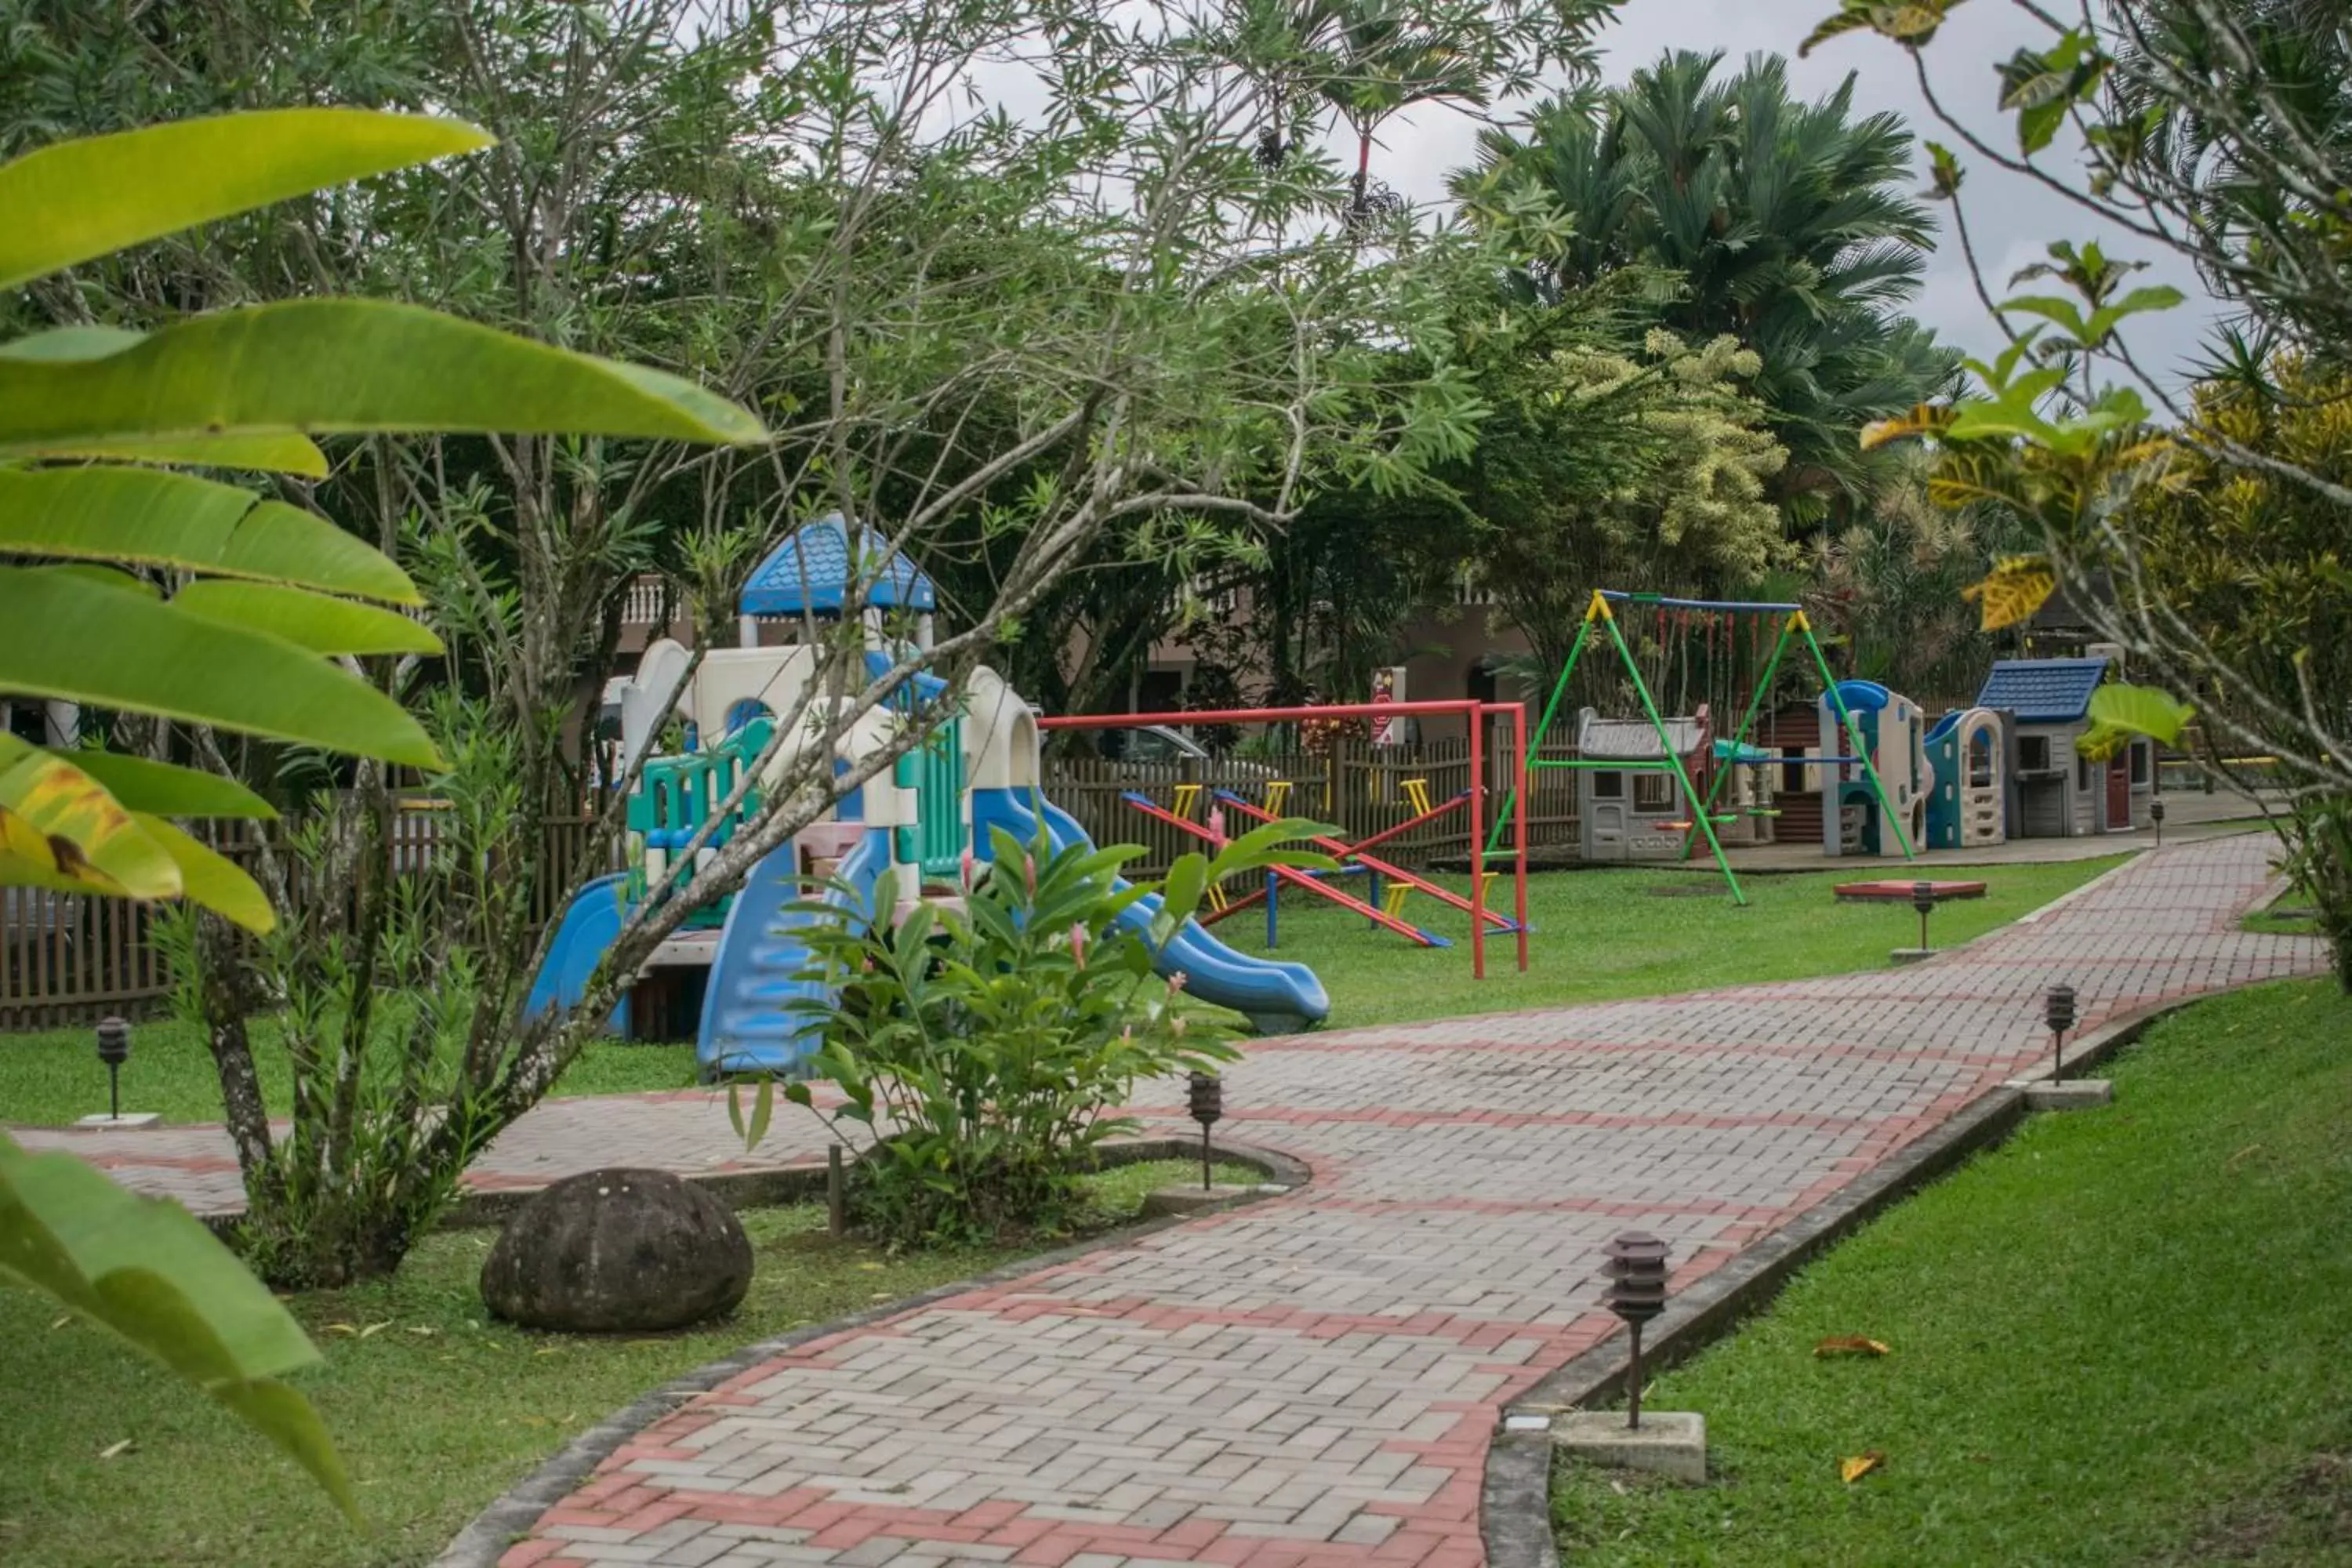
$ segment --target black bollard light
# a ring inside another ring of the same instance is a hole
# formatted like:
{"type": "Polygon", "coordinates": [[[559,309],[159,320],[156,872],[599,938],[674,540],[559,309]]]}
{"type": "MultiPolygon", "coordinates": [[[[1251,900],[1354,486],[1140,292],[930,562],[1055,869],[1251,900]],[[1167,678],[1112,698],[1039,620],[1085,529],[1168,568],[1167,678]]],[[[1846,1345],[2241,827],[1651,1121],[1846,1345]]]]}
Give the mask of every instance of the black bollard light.
{"type": "Polygon", "coordinates": [[[2154,827],[2156,847],[2161,847],[2163,841],[2163,827],[2167,808],[2164,801],[2159,797],[2151,800],[2149,809],[2154,827]]]}
{"type": "Polygon", "coordinates": [[[97,1052],[99,1058],[107,1068],[110,1077],[110,1120],[120,1121],[119,1072],[130,1056],[130,1026],[120,1016],[109,1016],[96,1026],[97,1052]]]}
{"type": "Polygon", "coordinates": [[[1928,919],[1937,903],[1934,883],[1925,880],[1913,882],[1911,901],[1920,919],[1920,950],[1924,952],[1928,950],[1928,919]]]}
{"type": "Polygon", "coordinates": [[[2077,1018],[2077,992],[2070,985],[2062,984],[2050,987],[2045,998],[2045,1022],[2053,1034],[2053,1081],[2058,1081],[2063,1076],[2063,1042],[2065,1035],[2074,1028],[2077,1018]]]}
{"type": "Polygon", "coordinates": [[[1223,1116],[1221,1076],[1211,1072],[1195,1070],[1189,1074],[1188,1094],[1189,1114],[1202,1128],[1201,1152],[1203,1192],[1211,1190],[1212,1155],[1210,1137],[1211,1127],[1223,1116]]]}
{"type": "Polygon", "coordinates": [[[1638,1429],[1643,1383],[1642,1338],[1643,1325],[1663,1312],[1666,1292],[1668,1247],[1662,1239],[1644,1232],[1630,1231],[1618,1235],[1606,1247],[1608,1286],[1603,1298],[1604,1305],[1628,1325],[1631,1340],[1631,1358],[1628,1376],[1629,1429],[1638,1429]]]}

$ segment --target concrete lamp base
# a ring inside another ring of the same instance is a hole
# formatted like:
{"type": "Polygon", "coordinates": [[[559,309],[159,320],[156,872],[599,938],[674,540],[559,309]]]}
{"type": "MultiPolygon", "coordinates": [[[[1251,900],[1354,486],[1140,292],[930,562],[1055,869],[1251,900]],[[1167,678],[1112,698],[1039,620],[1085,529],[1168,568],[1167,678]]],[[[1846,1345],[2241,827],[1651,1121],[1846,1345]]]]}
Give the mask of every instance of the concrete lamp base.
{"type": "Polygon", "coordinates": [[[1623,1411],[1568,1411],[1552,1418],[1549,1436],[1554,1447],[1580,1460],[1602,1467],[1658,1473],[1686,1483],[1703,1483],[1706,1479],[1706,1420],[1697,1413],[1643,1411],[1640,1428],[1628,1428],[1623,1411]]]}
{"type": "Polygon", "coordinates": [[[132,1112],[115,1117],[103,1114],[95,1114],[79,1119],[74,1125],[81,1129],[133,1131],[152,1128],[162,1123],[161,1114],[154,1112],[132,1112]]]}
{"type": "Polygon", "coordinates": [[[2030,1110],[2056,1111],[2095,1108],[2111,1103],[2114,1097],[2111,1080],[2084,1079],[2080,1079],[2023,1081],[2015,1085],[2023,1090],[2030,1110]]]}
{"type": "Polygon", "coordinates": [[[1891,950],[1890,962],[1896,966],[1904,966],[1917,963],[1934,956],[1937,950],[1930,948],[1906,947],[1891,950]]]}
{"type": "Polygon", "coordinates": [[[1141,1211],[1145,1217],[1192,1215],[1255,1195],[1259,1189],[1253,1185],[1218,1184],[1206,1189],[1195,1184],[1158,1189],[1146,1195],[1141,1211]]]}

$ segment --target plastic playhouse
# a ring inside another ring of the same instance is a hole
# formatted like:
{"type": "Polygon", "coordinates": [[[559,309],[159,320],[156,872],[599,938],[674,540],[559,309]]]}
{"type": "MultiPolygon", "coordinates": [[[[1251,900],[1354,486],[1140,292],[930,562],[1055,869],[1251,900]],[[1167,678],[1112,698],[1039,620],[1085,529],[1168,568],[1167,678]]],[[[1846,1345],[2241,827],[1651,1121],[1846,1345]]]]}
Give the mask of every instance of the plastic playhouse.
{"type": "MultiPolygon", "coordinates": [[[[704,1074],[802,1071],[818,1046],[816,1021],[791,1005],[827,994],[799,933],[812,919],[902,920],[918,900],[956,903],[989,858],[992,826],[1029,843],[1042,826],[1055,849],[1090,845],[1081,826],[1042,797],[1037,714],[992,670],[973,670],[950,716],[933,723],[922,745],[837,801],[830,811],[759,862],[737,894],[698,914],[653,954],[641,979],[668,972],[702,972],[697,1055],[704,1074]],[[788,907],[806,900],[807,879],[833,877],[829,914],[788,907]],[[885,869],[895,871],[900,908],[874,910],[874,892],[885,869]]],[[[618,688],[625,759],[658,746],[666,731],[682,736],[681,750],[651,755],[626,803],[629,869],[589,883],[566,910],[528,1003],[532,1010],[574,1006],[632,908],[653,888],[693,874],[681,853],[774,737],[778,715],[794,711],[819,669],[817,647],[759,645],[761,617],[835,617],[862,604],[868,672],[885,673],[897,655],[885,617],[927,643],[937,595],[914,563],[835,514],[795,531],[751,574],[740,603],[742,647],[708,651],[673,702],[666,700],[689,660],[685,648],[666,638],[646,648],[635,678],[618,688]]],[[[1244,1014],[1263,1033],[1311,1027],[1328,1015],[1328,997],[1311,969],[1240,954],[1190,921],[1156,956],[1160,973],[1183,973],[1189,994],[1244,1014]]],[[[836,773],[885,746],[908,714],[947,695],[943,681],[921,675],[894,700],[863,716],[835,747],[836,773]]],[[[713,855],[758,805],[757,784],[701,848],[713,855]]],[[[802,760],[818,733],[782,742],[769,767],[771,779],[802,760]]],[[[1142,900],[1121,918],[1128,929],[1142,930],[1157,905],[1142,900]]],[[[611,1026],[629,1033],[629,1004],[623,1004],[611,1026]]],[[[811,697],[814,712],[833,699],[811,697]]]]}

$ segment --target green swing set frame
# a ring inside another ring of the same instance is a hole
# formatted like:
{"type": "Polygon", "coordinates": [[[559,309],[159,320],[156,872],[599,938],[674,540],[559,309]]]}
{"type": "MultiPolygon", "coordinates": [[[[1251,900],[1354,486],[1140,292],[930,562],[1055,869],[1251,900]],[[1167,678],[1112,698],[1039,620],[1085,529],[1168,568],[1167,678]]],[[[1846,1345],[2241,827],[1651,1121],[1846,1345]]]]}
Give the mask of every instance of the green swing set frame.
{"type": "MultiPolygon", "coordinates": [[[[1847,757],[1817,759],[1818,765],[1843,766],[1848,760],[1859,760],[1883,815],[1907,862],[1916,856],[1863,740],[1859,722],[1848,707],[1801,605],[1787,603],[1697,600],[1597,589],[1592,594],[1570,656],[1533,731],[1526,739],[1526,766],[1530,776],[1538,770],[1662,771],[1673,773],[1692,808],[1682,853],[1686,858],[1702,833],[1738,905],[1748,902],[1715,829],[1717,797],[1732,766],[1715,768],[1704,799],[1681,759],[1611,605],[1614,605],[1734,615],[1780,615],[1780,629],[1730,743],[1734,760],[1746,746],[1791,638],[1801,638],[1835,712],[1850,752],[1847,757]],[[1613,759],[1543,759],[1539,752],[1596,626],[1602,627],[1614,647],[1659,742],[1662,761],[1647,763],[1613,759]]],[[[1486,846],[1488,856],[1497,852],[1498,836],[1486,846]]],[[[1508,797],[1496,824],[1509,819],[1508,797]]]]}

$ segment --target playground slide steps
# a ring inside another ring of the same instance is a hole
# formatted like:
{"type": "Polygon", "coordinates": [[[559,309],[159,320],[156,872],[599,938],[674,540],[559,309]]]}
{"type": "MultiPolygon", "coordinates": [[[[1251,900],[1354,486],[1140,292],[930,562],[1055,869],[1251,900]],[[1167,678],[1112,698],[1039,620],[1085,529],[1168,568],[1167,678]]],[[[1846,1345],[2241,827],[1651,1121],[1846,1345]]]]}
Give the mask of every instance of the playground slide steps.
{"type": "MultiPolygon", "coordinates": [[[[818,1047],[819,1020],[792,1006],[794,1002],[823,1002],[829,993],[823,980],[801,977],[811,958],[795,930],[822,915],[784,908],[803,898],[793,845],[787,842],[755,868],[730,909],[709,969],[698,1045],[698,1063],[707,1078],[731,1072],[803,1072],[818,1047]]],[[[887,831],[877,828],[866,831],[838,868],[837,877],[850,890],[826,889],[819,899],[853,918],[870,917],[874,884],[888,862],[887,831]]]]}

